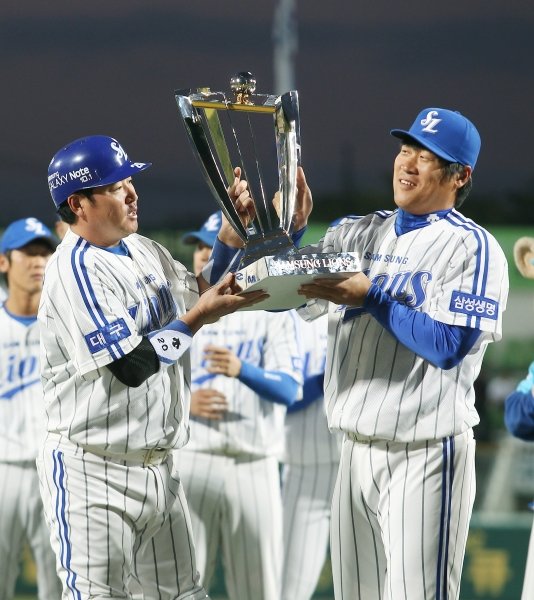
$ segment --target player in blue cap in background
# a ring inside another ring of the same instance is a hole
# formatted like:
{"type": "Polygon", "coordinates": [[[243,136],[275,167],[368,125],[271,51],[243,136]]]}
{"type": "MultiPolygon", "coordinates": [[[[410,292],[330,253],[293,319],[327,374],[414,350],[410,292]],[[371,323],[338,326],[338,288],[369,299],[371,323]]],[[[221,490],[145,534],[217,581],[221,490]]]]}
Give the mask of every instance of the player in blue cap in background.
{"type": "MultiPolygon", "coordinates": [[[[283,545],[282,540],[282,504],[279,473],[279,463],[284,443],[284,419],[287,408],[299,398],[302,379],[298,340],[300,319],[292,312],[273,313],[255,311],[237,312],[203,328],[196,337],[191,347],[192,385],[190,442],[176,456],[190,510],[201,580],[205,588],[209,590],[217,556],[221,552],[228,595],[231,600],[280,600],[282,592],[283,545]]],[[[221,212],[210,216],[200,229],[184,236],[184,242],[196,244],[193,260],[195,273],[200,273],[207,262],[221,225],[221,212]]]]}
{"type": "Polygon", "coordinates": [[[61,596],[61,585],[56,573],[55,556],[50,543],[50,536],[44,517],[35,462],[39,444],[45,433],[45,411],[39,364],[39,330],[37,322],[37,312],[41,294],[45,266],[55,249],[57,241],[48,228],[37,219],[31,217],[14,221],[6,229],[0,241],[0,272],[5,276],[8,293],[6,300],[0,308],[0,465],[0,600],[8,600],[13,598],[24,541],[28,543],[37,567],[38,596],[40,600],[58,600],[61,596]]]}
{"type": "MultiPolygon", "coordinates": [[[[505,403],[504,422],[509,432],[516,437],[525,441],[534,442],[534,361],[529,367],[527,376],[522,380],[518,384],[515,391],[506,398],[505,403]]],[[[531,533],[526,563],[521,600],[531,600],[534,596],[534,527],[531,533]]],[[[532,502],[529,506],[533,507],[532,502]]]]}

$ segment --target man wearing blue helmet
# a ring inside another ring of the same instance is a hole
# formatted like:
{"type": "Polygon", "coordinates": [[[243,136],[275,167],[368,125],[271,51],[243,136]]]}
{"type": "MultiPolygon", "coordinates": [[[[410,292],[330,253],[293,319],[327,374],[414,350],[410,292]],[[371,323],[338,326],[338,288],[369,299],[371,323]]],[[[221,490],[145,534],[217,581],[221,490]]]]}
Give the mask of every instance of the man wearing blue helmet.
{"type": "MultiPolygon", "coordinates": [[[[378,599],[458,598],[464,553],[475,490],[473,427],[480,421],[474,405],[473,383],[478,375],[487,344],[500,339],[508,291],[507,262],[493,235],[457,211],[469,191],[481,144],[478,132],[471,121],[456,111],[431,107],[421,111],[409,129],[395,129],[390,132],[401,141],[393,170],[393,191],[396,210],[382,210],[366,216],[344,219],[315,246],[306,248],[302,252],[359,252],[363,271],[345,279],[319,279],[300,288],[308,302],[302,312],[310,318],[329,312],[329,332],[324,391],[329,427],[344,433],[341,459],[332,503],[331,548],[335,599],[378,599]]],[[[310,190],[300,185],[298,227],[305,225],[310,208],[310,190]]]]}
{"type": "MultiPolygon", "coordinates": [[[[194,277],[159,244],[136,233],[138,226],[138,198],[131,177],[149,167],[149,163],[132,162],[118,141],[106,136],[91,136],[70,142],[53,157],[48,170],[49,188],[60,217],[71,226],[46,270],[43,292],[38,315],[41,337],[41,369],[47,413],[47,435],[38,457],[40,487],[65,596],[80,598],[139,598],[143,582],[157,583],[159,599],[206,599],[206,593],[199,583],[188,509],[171,451],[187,443],[190,381],[189,348],[193,336],[203,325],[260,299],[263,295],[237,296],[233,275],[201,294],[208,284],[194,277]]],[[[237,199],[241,192],[234,187],[229,193],[237,199]]]]}

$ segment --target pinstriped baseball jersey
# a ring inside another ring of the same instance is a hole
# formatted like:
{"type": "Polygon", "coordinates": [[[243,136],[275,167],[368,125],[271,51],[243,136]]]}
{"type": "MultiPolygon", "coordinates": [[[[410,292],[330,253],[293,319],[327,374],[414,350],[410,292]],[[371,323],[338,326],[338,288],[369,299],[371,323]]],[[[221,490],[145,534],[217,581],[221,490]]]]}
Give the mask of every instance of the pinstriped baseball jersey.
{"type": "MultiPolygon", "coordinates": [[[[339,432],[329,433],[325,412],[324,399],[322,395],[309,405],[286,416],[286,449],[282,474],[283,487],[284,545],[284,558],[281,600],[307,600],[312,597],[327,555],[330,520],[330,504],[340,456],[339,432]]],[[[300,320],[301,350],[303,357],[303,371],[304,381],[316,375],[324,373],[327,342],[328,316],[324,315],[308,323],[300,320]]]]}
{"type": "MultiPolygon", "coordinates": [[[[340,455],[339,442],[336,435],[331,434],[328,429],[323,398],[319,398],[304,409],[286,414],[285,429],[286,447],[282,462],[294,464],[313,464],[338,463],[340,455]]],[[[325,367],[327,340],[327,315],[321,317],[308,323],[301,321],[300,326],[300,345],[303,356],[303,380],[324,372],[325,367]]]]}
{"type": "Polygon", "coordinates": [[[191,420],[191,438],[186,450],[218,452],[247,453],[264,456],[281,456],[284,444],[284,418],[286,410],[284,406],[261,398],[258,394],[235,378],[208,373],[203,354],[206,345],[211,344],[228,347],[243,361],[270,371],[279,371],[289,375],[298,382],[302,383],[298,342],[297,318],[294,312],[272,313],[258,311],[253,313],[241,312],[227,315],[216,323],[204,326],[194,337],[191,349],[192,375],[193,388],[213,388],[225,394],[230,407],[221,421],[196,418],[191,420]]]}
{"type": "Polygon", "coordinates": [[[178,363],[161,369],[137,388],[128,387],[119,382],[105,366],[134,349],[140,342],[142,336],[167,324],[191,307],[198,297],[196,279],[163,248],[151,240],[134,234],[124,240],[130,256],[117,255],[92,245],[69,230],[47,266],[38,317],[41,325],[41,364],[49,431],[67,436],[70,440],[89,449],[95,448],[118,454],[154,447],[177,447],[186,443],[189,406],[188,356],[187,352],[178,363]]]}
{"type": "MultiPolygon", "coordinates": [[[[407,442],[441,438],[460,433],[477,424],[479,420],[474,404],[473,381],[478,374],[487,343],[501,338],[502,314],[506,306],[508,283],[507,264],[503,252],[492,235],[457,211],[453,210],[444,218],[435,217],[431,225],[397,236],[394,227],[396,212],[378,212],[359,219],[348,219],[329,231],[316,249],[323,252],[354,251],[360,252],[363,272],[393,298],[444,323],[477,328],[482,332],[471,351],[458,365],[449,370],[439,369],[400,344],[373,318],[362,309],[331,304],[329,308],[329,345],[325,378],[325,396],[330,427],[367,438],[407,442]]],[[[315,302],[313,311],[322,305],[324,310],[325,302],[315,302]]]]}
{"type": "Polygon", "coordinates": [[[0,342],[0,461],[7,462],[33,461],[36,457],[38,446],[43,437],[45,429],[45,414],[39,367],[39,328],[35,318],[18,319],[9,314],[5,307],[0,306],[0,330],[2,334],[0,342]]]}

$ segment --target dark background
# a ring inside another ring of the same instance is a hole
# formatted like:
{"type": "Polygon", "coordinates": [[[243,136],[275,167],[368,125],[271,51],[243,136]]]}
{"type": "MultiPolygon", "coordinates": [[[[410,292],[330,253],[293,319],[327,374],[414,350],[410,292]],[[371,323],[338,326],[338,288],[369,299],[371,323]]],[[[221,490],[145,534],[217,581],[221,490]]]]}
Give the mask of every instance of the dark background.
{"type": "MultiPolygon", "coordinates": [[[[184,229],[196,224],[216,208],[191,151],[174,101],[174,88],[208,86],[215,90],[228,90],[229,77],[239,70],[251,70],[258,79],[258,92],[273,92],[272,25],[275,2],[205,1],[191,4],[174,0],[102,0],[80,1],[3,0],[0,6],[0,57],[1,65],[0,226],[20,217],[36,216],[50,224],[55,218],[46,183],[47,167],[52,156],[63,144],[83,135],[101,133],[119,138],[133,160],[154,162],[150,170],[135,179],[140,198],[141,226],[184,229]]],[[[387,134],[392,127],[409,127],[419,110],[430,105],[458,109],[476,123],[484,142],[474,178],[474,190],[463,211],[483,223],[534,222],[532,137],[534,88],[534,5],[531,0],[472,0],[445,2],[376,0],[372,2],[301,0],[297,8],[299,45],[296,67],[302,121],[303,163],[316,200],[317,218],[390,207],[391,167],[398,143],[387,134]]]]}

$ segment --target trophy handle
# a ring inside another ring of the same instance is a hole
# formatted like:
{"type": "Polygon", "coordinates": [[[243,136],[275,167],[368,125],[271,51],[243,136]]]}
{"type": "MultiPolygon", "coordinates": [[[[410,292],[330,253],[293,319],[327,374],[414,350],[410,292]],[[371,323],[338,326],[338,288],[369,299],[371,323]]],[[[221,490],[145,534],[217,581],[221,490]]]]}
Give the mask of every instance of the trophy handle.
{"type": "Polygon", "coordinates": [[[189,98],[181,94],[185,91],[181,90],[176,92],[176,99],[191,142],[196,155],[199,160],[209,186],[223,213],[232,225],[244,243],[247,239],[247,232],[240,219],[228,194],[226,186],[210,147],[202,126],[200,122],[200,118],[194,110],[189,98]]]}
{"type": "Polygon", "coordinates": [[[298,96],[298,92],[294,90],[282,95],[280,105],[275,114],[275,121],[277,145],[279,184],[281,213],[280,218],[280,227],[286,231],[290,232],[292,228],[292,219],[295,208],[297,191],[296,186],[296,170],[301,161],[300,126],[298,96]]]}

